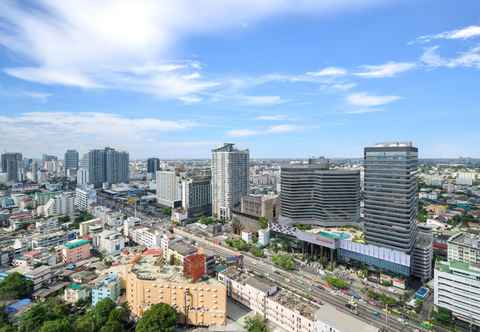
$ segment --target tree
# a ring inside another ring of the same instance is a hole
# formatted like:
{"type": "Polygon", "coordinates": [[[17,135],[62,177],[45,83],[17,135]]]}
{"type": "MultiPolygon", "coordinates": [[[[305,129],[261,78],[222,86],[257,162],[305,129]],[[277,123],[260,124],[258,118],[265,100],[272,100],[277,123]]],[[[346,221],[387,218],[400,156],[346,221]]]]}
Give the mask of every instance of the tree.
{"type": "Polygon", "coordinates": [[[349,287],[349,283],[346,281],[342,279],[332,276],[327,276],[326,279],[327,282],[332,286],[338,289],[346,289],[349,287]]]}
{"type": "Polygon", "coordinates": [[[434,312],[433,314],[433,318],[437,321],[443,324],[448,324],[452,322],[452,315],[450,310],[443,308],[441,308],[439,307],[437,312],[434,312]]]}
{"type": "Polygon", "coordinates": [[[42,326],[39,331],[40,332],[67,332],[71,330],[71,326],[69,322],[65,317],[64,319],[60,319],[48,321],[44,322],[42,326]]]}
{"type": "Polygon", "coordinates": [[[124,327],[119,321],[113,320],[109,320],[100,330],[99,332],[123,332],[125,331],[124,327]]]}
{"type": "Polygon", "coordinates": [[[268,227],[268,219],[264,217],[260,217],[258,221],[259,223],[259,227],[262,229],[267,229],[268,227]]]}
{"type": "Polygon", "coordinates": [[[256,257],[264,257],[264,251],[261,249],[255,246],[252,246],[250,249],[250,253],[254,255],[256,257]]]}
{"type": "Polygon", "coordinates": [[[163,214],[170,217],[172,213],[172,209],[169,207],[164,208],[162,210],[163,214]]]}
{"type": "Polygon", "coordinates": [[[95,331],[95,321],[92,314],[88,313],[78,318],[77,319],[74,324],[74,331],[77,332],[90,332],[95,331]]]}
{"type": "Polygon", "coordinates": [[[176,311],[170,306],[162,303],[158,304],[152,305],[150,309],[146,311],[142,317],[138,322],[135,331],[138,332],[173,332],[175,329],[177,317],[176,311]]]}
{"type": "Polygon", "coordinates": [[[269,332],[270,330],[266,325],[265,321],[261,315],[257,314],[255,316],[246,318],[245,323],[245,327],[247,332],[269,332]]]}
{"type": "Polygon", "coordinates": [[[114,302],[109,298],[105,298],[97,303],[95,306],[93,310],[93,314],[95,325],[96,327],[100,327],[102,326],[108,321],[110,313],[114,310],[116,306],[114,302]]]}
{"type": "Polygon", "coordinates": [[[272,262],[276,265],[281,267],[287,270],[293,270],[295,267],[295,263],[292,257],[291,257],[287,255],[276,255],[272,256],[272,262]]]}
{"type": "Polygon", "coordinates": [[[0,284],[0,300],[10,300],[23,298],[30,297],[33,291],[33,282],[27,279],[19,273],[15,272],[8,275],[0,284]]]}
{"type": "Polygon", "coordinates": [[[50,316],[49,311],[47,307],[44,303],[40,303],[34,305],[27,311],[21,316],[20,320],[19,331],[22,332],[34,332],[38,331],[41,326],[42,326],[44,321],[49,320],[50,316]]]}

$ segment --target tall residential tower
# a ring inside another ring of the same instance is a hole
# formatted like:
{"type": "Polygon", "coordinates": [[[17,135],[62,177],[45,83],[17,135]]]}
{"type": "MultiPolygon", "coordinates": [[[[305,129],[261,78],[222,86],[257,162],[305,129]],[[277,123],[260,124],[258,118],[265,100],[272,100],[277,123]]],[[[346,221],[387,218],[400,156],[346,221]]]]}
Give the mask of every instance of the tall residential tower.
{"type": "Polygon", "coordinates": [[[249,150],[237,150],[232,143],[225,143],[222,147],[212,150],[212,214],[218,218],[225,219],[229,219],[233,209],[239,207],[242,196],[248,194],[249,182],[249,150]]]}

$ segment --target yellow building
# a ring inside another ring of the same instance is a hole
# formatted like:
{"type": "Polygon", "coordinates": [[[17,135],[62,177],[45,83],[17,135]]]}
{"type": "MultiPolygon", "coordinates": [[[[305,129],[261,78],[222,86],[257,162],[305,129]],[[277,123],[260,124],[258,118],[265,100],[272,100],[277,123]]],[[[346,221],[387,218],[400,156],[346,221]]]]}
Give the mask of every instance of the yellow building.
{"type": "Polygon", "coordinates": [[[183,276],[183,267],[163,264],[161,256],[143,256],[133,265],[127,276],[127,299],[132,312],[135,316],[141,316],[152,304],[165,303],[170,305],[177,311],[178,323],[199,326],[226,325],[226,287],[215,279],[210,279],[193,283],[183,276]]]}

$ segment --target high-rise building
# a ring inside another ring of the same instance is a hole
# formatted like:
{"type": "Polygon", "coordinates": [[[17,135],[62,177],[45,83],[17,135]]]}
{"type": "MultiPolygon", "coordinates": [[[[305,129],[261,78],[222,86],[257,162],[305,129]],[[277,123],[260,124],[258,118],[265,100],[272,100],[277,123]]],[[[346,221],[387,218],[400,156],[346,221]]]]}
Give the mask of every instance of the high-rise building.
{"type": "Polygon", "coordinates": [[[103,183],[113,184],[120,183],[127,183],[129,180],[129,154],[126,152],[120,152],[108,147],[102,150],[97,149],[91,150],[88,154],[88,163],[89,183],[94,185],[95,188],[101,187],[103,183]]]}
{"type": "Polygon", "coordinates": [[[417,192],[417,179],[418,149],[410,143],[395,142],[378,144],[374,146],[365,148],[364,153],[364,204],[365,238],[368,243],[397,250],[408,253],[412,251],[416,238],[417,192]]]}
{"type": "Polygon", "coordinates": [[[147,173],[155,175],[156,171],[160,170],[160,159],[158,158],[148,158],[147,161],[147,173]]]}
{"type": "Polygon", "coordinates": [[[204,216],[208,216],[211,215],[212,200],[211,193],[211,176],[205,176],[201,177],[197,176],[182,180],[182,207],[187,213],[188,218],[204,216]]]}
{"type": "Polygon", "coordinates": [[[96,188],[101,187],[106,180],[105,171],[106,173],[105,158],[105,150],[94,149],[96,150],[92,150],[88,153],[88,157],[89,167],[88,166],[89,183],[92,184],[96,188]]]}
{"type": "Polygon", "coordinates": [[[180,206],[181,198],[181,182],[180,178],[175,171],[158,171],[156,174],[156,189],[157,201],[159,204],[174,208],[180,206]]]}
{"type": "Polygon", "coordinates": [[[58,157],[53,155],[43,154],[42,159],[43,162],[56,161],[58,160],[58,157]]]}
{"type": "Polygon", "coordinates": [[[237,150],[232,143],[225,143],[222,147],[212,150],[212,205],[213,215],[221,219],[230,219],[232,210],[239,207],[242,196],[248,194],[249,184],[249,150],[237,150]]]}
{"type": "Polygon", "coordinates": [[[35,160],[33,160],[31,164],[31,177],[32,181],[37,182],[38,182],[38,170],[39,172],[38,166],[38,162],[35,160]]]}
{"type": "Polygon", "coordinates": [[[360,174],[359,170],[335,169],[330,169],[327,160],[321,159],[318,163],[312,160],[306,165],[292,165],[281,168],[281,191],[280,195],[281,205],[281,219],[285,222],[307,224],[314,224],[324,226],[335,226],[353,224],[358,222],[360,215],[360,174]]]}
{"type": "Polygon", "coordinates": [[[89,177],[88,168],[79,168],[77,172],[77,187],[82,187],[86,186],[89,182],[89,177]]]}
{"type": "Polygon", "coordinates": [[[1,162],[2,172],[7,174],[7,182],[15,182],[19,181],[19,175],[21,172],[22,166],[22,162],[23,158],[21,153],[5,153],[1,155],[1,162]]]}
{"type": "Polygon", "coordinates": [[[78,151],[74,150],[67,150],[64,157],[64,169],[67,174],[67,170],[77,170],[79,166],[79,155],[78,151]]]}

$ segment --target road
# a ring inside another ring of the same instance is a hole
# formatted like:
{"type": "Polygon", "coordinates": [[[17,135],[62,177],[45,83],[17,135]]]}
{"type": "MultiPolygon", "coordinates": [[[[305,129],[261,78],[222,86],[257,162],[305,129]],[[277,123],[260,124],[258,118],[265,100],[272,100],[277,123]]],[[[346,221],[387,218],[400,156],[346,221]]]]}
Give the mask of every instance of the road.
{"type": "MultiPolygon", "coordinates": [[[[327,290],[313,286],[319,283],[297,271],[293,273],[278,269],[271,263],[255,258],[244,255],[244,265],[250,271],[256,274],[271,280],[283,288],[304,296],[313,300],[320,300],[335,306],[339,310],[350,314],[354,314],[346,309],[345,305],[350,301],[350,297],[340,294],[332,294],[327,290]]],[[[407,326],[395,319],[388,316],[377,308],[364,303],[358,303],[357,307],[358,313],[356,317],[378,328],[387,327],[389,331],[414,331],[418,327],[407,326]],[[378,318],[374,315],[378,312],[378,318]]],[[[231,256],[239,253],[224,246],[218,245],[207,239],[195,235],[179,228],[175,228],[175,233],[192,240],[196,241],[199,246],[212,251],[218,255],[224,257],[231,256]]]]}

